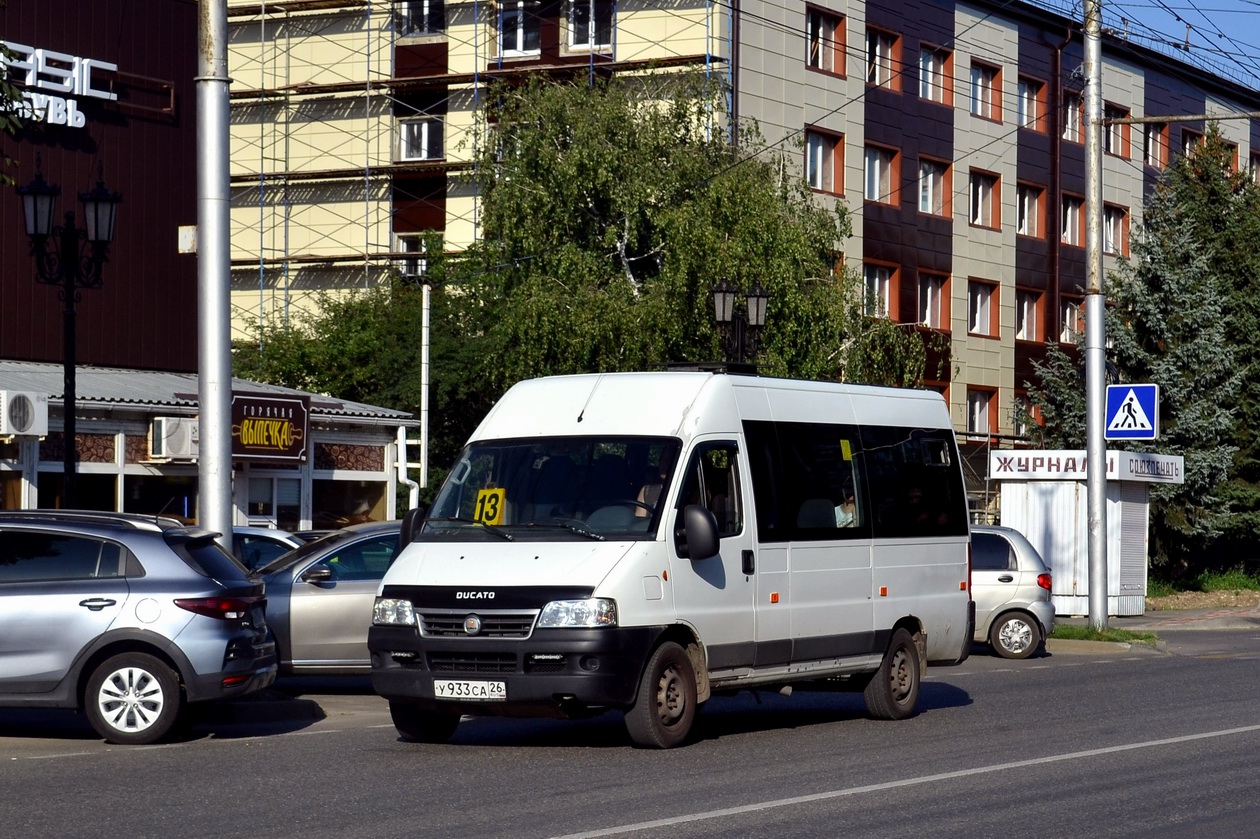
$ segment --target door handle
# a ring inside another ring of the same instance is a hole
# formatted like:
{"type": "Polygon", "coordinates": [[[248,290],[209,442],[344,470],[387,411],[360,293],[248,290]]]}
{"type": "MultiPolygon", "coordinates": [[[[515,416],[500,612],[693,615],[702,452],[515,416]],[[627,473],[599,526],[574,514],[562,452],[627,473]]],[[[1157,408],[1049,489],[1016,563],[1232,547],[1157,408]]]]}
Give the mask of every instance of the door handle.
{"type": "Polygon", "coordinates": [[[1008,574],[1004,574],[998,577],[999,582],[1008,583],[1013,581],[1013,576],[1008,574]]]}
{"type": "Polygon", "coordinates": [[[748,549],[742,551],[742,573],[746,575],[750,575],[754,573],[755,569],[754,556],[753,550],[748,549]]]}
{"type": "Polygon", "coordinates": [[[97,612],[107,607],[116,605],[116,600],[105,598],[90,598],[79,602],[80,606],[85,607],[92,611],[97,612]]]}

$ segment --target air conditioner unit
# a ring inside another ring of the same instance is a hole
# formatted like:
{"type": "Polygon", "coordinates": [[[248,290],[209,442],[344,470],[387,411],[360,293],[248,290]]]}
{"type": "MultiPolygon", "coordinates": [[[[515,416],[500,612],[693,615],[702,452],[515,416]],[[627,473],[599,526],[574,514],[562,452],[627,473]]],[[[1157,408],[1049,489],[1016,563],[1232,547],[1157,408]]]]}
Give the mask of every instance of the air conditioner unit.
{"type": "Polygon", "coordinates": [[[48,395],[43,393],[0,390],[0,436],[21,435],[46,436],[48,432],[48,395]]]}
{"type": "Polygon", "coordinates": [[[149,438],[149,449],[150,457],[155,459],[190,460],[197,458],[199,450],[199,423],[197,418],[189,417],[156,417],[152,420],[149,438]]]}

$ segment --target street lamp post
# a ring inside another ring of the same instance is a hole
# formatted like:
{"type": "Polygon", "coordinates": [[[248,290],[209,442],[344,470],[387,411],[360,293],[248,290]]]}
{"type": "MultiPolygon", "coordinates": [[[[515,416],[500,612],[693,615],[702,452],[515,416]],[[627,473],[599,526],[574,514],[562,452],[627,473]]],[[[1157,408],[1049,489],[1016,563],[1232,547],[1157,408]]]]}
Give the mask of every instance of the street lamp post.
{"type": "Polygon", "coordinates": [[[755,358],[762,330],[765,324],[769,293],[756,280],[745,296],[745,304],[742,310],[736,310],[736,300],[742,292],[725,277],[712,289],[715,319],[720,331],[726,361],[731,364],[751,367],[755,358]]]}
{"type": "Polygon", "coordinates": [[[63,307],[64,388],[63,405],[63,482],[62,507],[76,507],[76,383],[76,306],[82,289],[101,287],[102,271],[113,235],[117,209],[122,196],[108,190],[100,178],[93,191],[78,194],[83,205],[85,228],[76,227],[74,211],[65,211],[63,225],[54,225],[57,198],[61,187],[46,182],[38,170],[31,183],[16,189],[22,200],[25,229],[30,241],[30,254],[36,262],[36,282],[58,287],[63,307]]]}

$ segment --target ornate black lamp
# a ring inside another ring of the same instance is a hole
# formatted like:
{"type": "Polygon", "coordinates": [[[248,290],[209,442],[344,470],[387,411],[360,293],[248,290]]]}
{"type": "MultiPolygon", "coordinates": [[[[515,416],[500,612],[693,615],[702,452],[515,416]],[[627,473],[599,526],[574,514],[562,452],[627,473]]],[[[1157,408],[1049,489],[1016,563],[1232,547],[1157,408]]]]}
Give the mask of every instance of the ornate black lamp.
{"type": "Polygon", "coordinates": [[[117,211],[122,196],[105,188],[102,177],[92,191],[78,194],[83,207],[85,226],[82,230],[75,225],[75,212],[66,210],[62,225],[55,225],[56,203],[61,191],[58,185],[46,183],[37,165],[37,173],[30,183],[16,189],[21,199],[26,233],[30,240],[30,253],[36,264],[36,282],[59,287],[59,299],[63,302],[64,380],[63,413],[63,507],[76,507],[76,464],[77,460],[75,388],[76,350],[76,305],[84,288],[99,288],[102,283],[102,266],[107,261],[108,249],[113,237],[117,211]]]}
{"type": "Polygon", "coordinates": [[[715,319],[721,332],[724,353],[729,364],[751,365],[755,358],[762,330],[765,324],[769,294],[756,280],[745,296],[743,309],[736,309],[736,301],[742,292],[725,277],[712,289],[715,319]]]}

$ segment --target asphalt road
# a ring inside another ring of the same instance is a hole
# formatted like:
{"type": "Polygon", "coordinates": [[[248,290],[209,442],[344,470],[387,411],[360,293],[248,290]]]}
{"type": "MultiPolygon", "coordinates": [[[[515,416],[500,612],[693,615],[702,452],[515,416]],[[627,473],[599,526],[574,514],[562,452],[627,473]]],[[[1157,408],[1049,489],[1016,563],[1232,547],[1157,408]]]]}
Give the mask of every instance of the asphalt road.
{"type": "Polygon", "coordinates": [[[694,743],[668,752],[632,749],[617,714],[581,722],[487,719],[464,721],[451,744],[430,747],[398,741],[383,702],[365,691],[365,681],[283,682],[284,692],[211,710],[183,741],[154,747],[106,746],[74,715],[0,710],[0,837],[553,837],[598,836],[659,837],[964,837],[1252,836],[1260,819],[1260,665],[1260,628],[1217,631],[1164,631],[1165,650],[1053,641],[1048,655],[1014,663],[978,653],[960,667],[930,669],[918,717],[902,722],[869,721],[855,695],[812,693],[714,698],[700,716],[694,743]]]}

